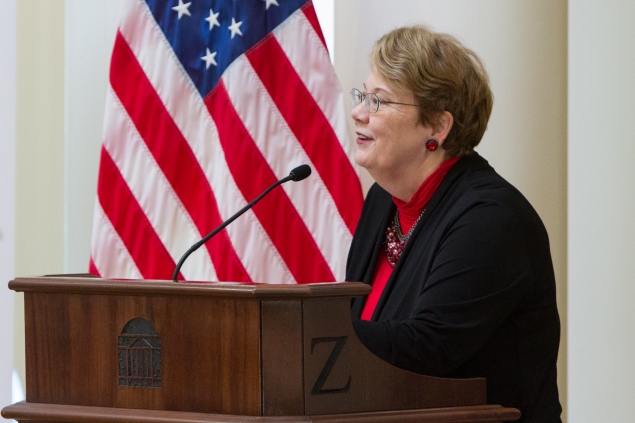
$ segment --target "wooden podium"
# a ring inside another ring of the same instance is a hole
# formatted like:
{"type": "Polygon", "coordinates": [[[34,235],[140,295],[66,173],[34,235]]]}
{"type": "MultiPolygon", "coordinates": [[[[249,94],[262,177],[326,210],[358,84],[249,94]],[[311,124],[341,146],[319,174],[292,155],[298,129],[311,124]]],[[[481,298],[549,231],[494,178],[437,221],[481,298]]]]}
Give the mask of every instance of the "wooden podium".
{"type": "Polygon", "coordinates": [[[213,283],[176,283],[169,281],[131,281],[62,276],[58,277],[19,278],[8,283],[11,289],[25,293],[26,367],[26,401],[3,408],[1,416],[24,422],[389,422],[498,422],[518,420],[520,413],[515,409],[486,404],[485,379],[444,379],[419,375],[390,366],[369,352],[355,336],[350,317],[350,298],[367,294],[371,288],[359,283],[280,285],[213,283]]]}

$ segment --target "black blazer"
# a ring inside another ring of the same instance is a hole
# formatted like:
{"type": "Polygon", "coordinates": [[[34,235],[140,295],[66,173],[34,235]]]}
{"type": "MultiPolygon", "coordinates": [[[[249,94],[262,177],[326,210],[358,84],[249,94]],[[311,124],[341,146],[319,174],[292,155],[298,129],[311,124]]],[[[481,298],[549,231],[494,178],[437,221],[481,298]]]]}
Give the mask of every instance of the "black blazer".
{"type": "MultiPolygon", "coordinates": [[[[422,374],[447,377],[487,377],[488,403],[520,408],[522,422],[559,423],[561,410],[556,381],[556,363],[559,344],[560,326],[555,293],[555,281],[546,230],[538,215],[521,193],[496,173],[482,157],[475,153],[459,159],[444,179],[429,203],[393,271],[370,322],[358,320],[366,298],[354,298],[352,305],[355,330],[364,345],[382,359],[398,367],[422,374]]],[[[375,183],[368,193],[348,256],[346,280],[371,283],[385,230],[396,209],[389,194],[375,183]]]]}

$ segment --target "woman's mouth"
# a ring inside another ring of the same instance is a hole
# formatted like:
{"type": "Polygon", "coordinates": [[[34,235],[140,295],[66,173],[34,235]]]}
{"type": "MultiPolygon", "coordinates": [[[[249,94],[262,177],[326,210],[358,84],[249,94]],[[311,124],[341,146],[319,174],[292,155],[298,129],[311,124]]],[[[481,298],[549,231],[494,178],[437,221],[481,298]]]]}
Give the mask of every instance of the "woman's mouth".
{"type": "Polygon", "coordinates": [[[363,141],[367,141],[373,139],[371,138],[366,136],[360,133],[356,133],[358,140],[363,141]]]}

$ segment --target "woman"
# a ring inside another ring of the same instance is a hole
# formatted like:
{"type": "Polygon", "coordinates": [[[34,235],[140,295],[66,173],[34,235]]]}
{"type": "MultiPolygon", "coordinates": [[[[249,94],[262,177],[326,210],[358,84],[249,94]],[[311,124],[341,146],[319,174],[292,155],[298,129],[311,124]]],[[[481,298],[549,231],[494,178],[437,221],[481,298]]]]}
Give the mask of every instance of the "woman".
{"type": "Polygon", "coordinates": [[[399,28],[377,40],[370,58],[372,72],[361,91],[351,91],[358,148],[354,159],[377,181],[369,191],[349,253],[346,279],[373,284],[370,296],[353,300],[354,327],[361,341],[372,352],[396,366],[422,374],[446,377],[487,377],[488,402],[521,409],[521,422],[560,422],[561,407],[557,396],[556,369],[560,330],[555,293],[555,283],[547,233],[538,215],[521,193],[502,178],[473,149],[481,141],[494,103],[486,72],[476,55],[449,35],[435,33],[424,27],[399,28]]]}

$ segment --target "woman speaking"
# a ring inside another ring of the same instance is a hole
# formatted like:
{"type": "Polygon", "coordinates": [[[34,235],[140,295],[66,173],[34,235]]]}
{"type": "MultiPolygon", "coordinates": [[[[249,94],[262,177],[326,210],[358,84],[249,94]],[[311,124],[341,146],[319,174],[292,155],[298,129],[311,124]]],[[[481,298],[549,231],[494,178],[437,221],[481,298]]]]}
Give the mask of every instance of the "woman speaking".
{"type": "Polygon", "coordinates": [[[507,182],[474,150],[486,130],[493,103],[487,75],[478,57],[454,38],[419,26],[396,29],[377,41],[370,56],[371,73],[360,90],[351,90],[357,139],[356,161],[377,181],[369,190],[349,253],[346,280],[372,284],[372,293],[366,298],[356,298],[352,305],[355,331],[364,345],[382,359],[400,368],[426,375],[446,377],[487,377],[488,402],[521,409],[521,422],[561,422],[556,375],[560,328],[556,303],[554,275],[546,230],[537,213],[519,191],[507,182]]]}

